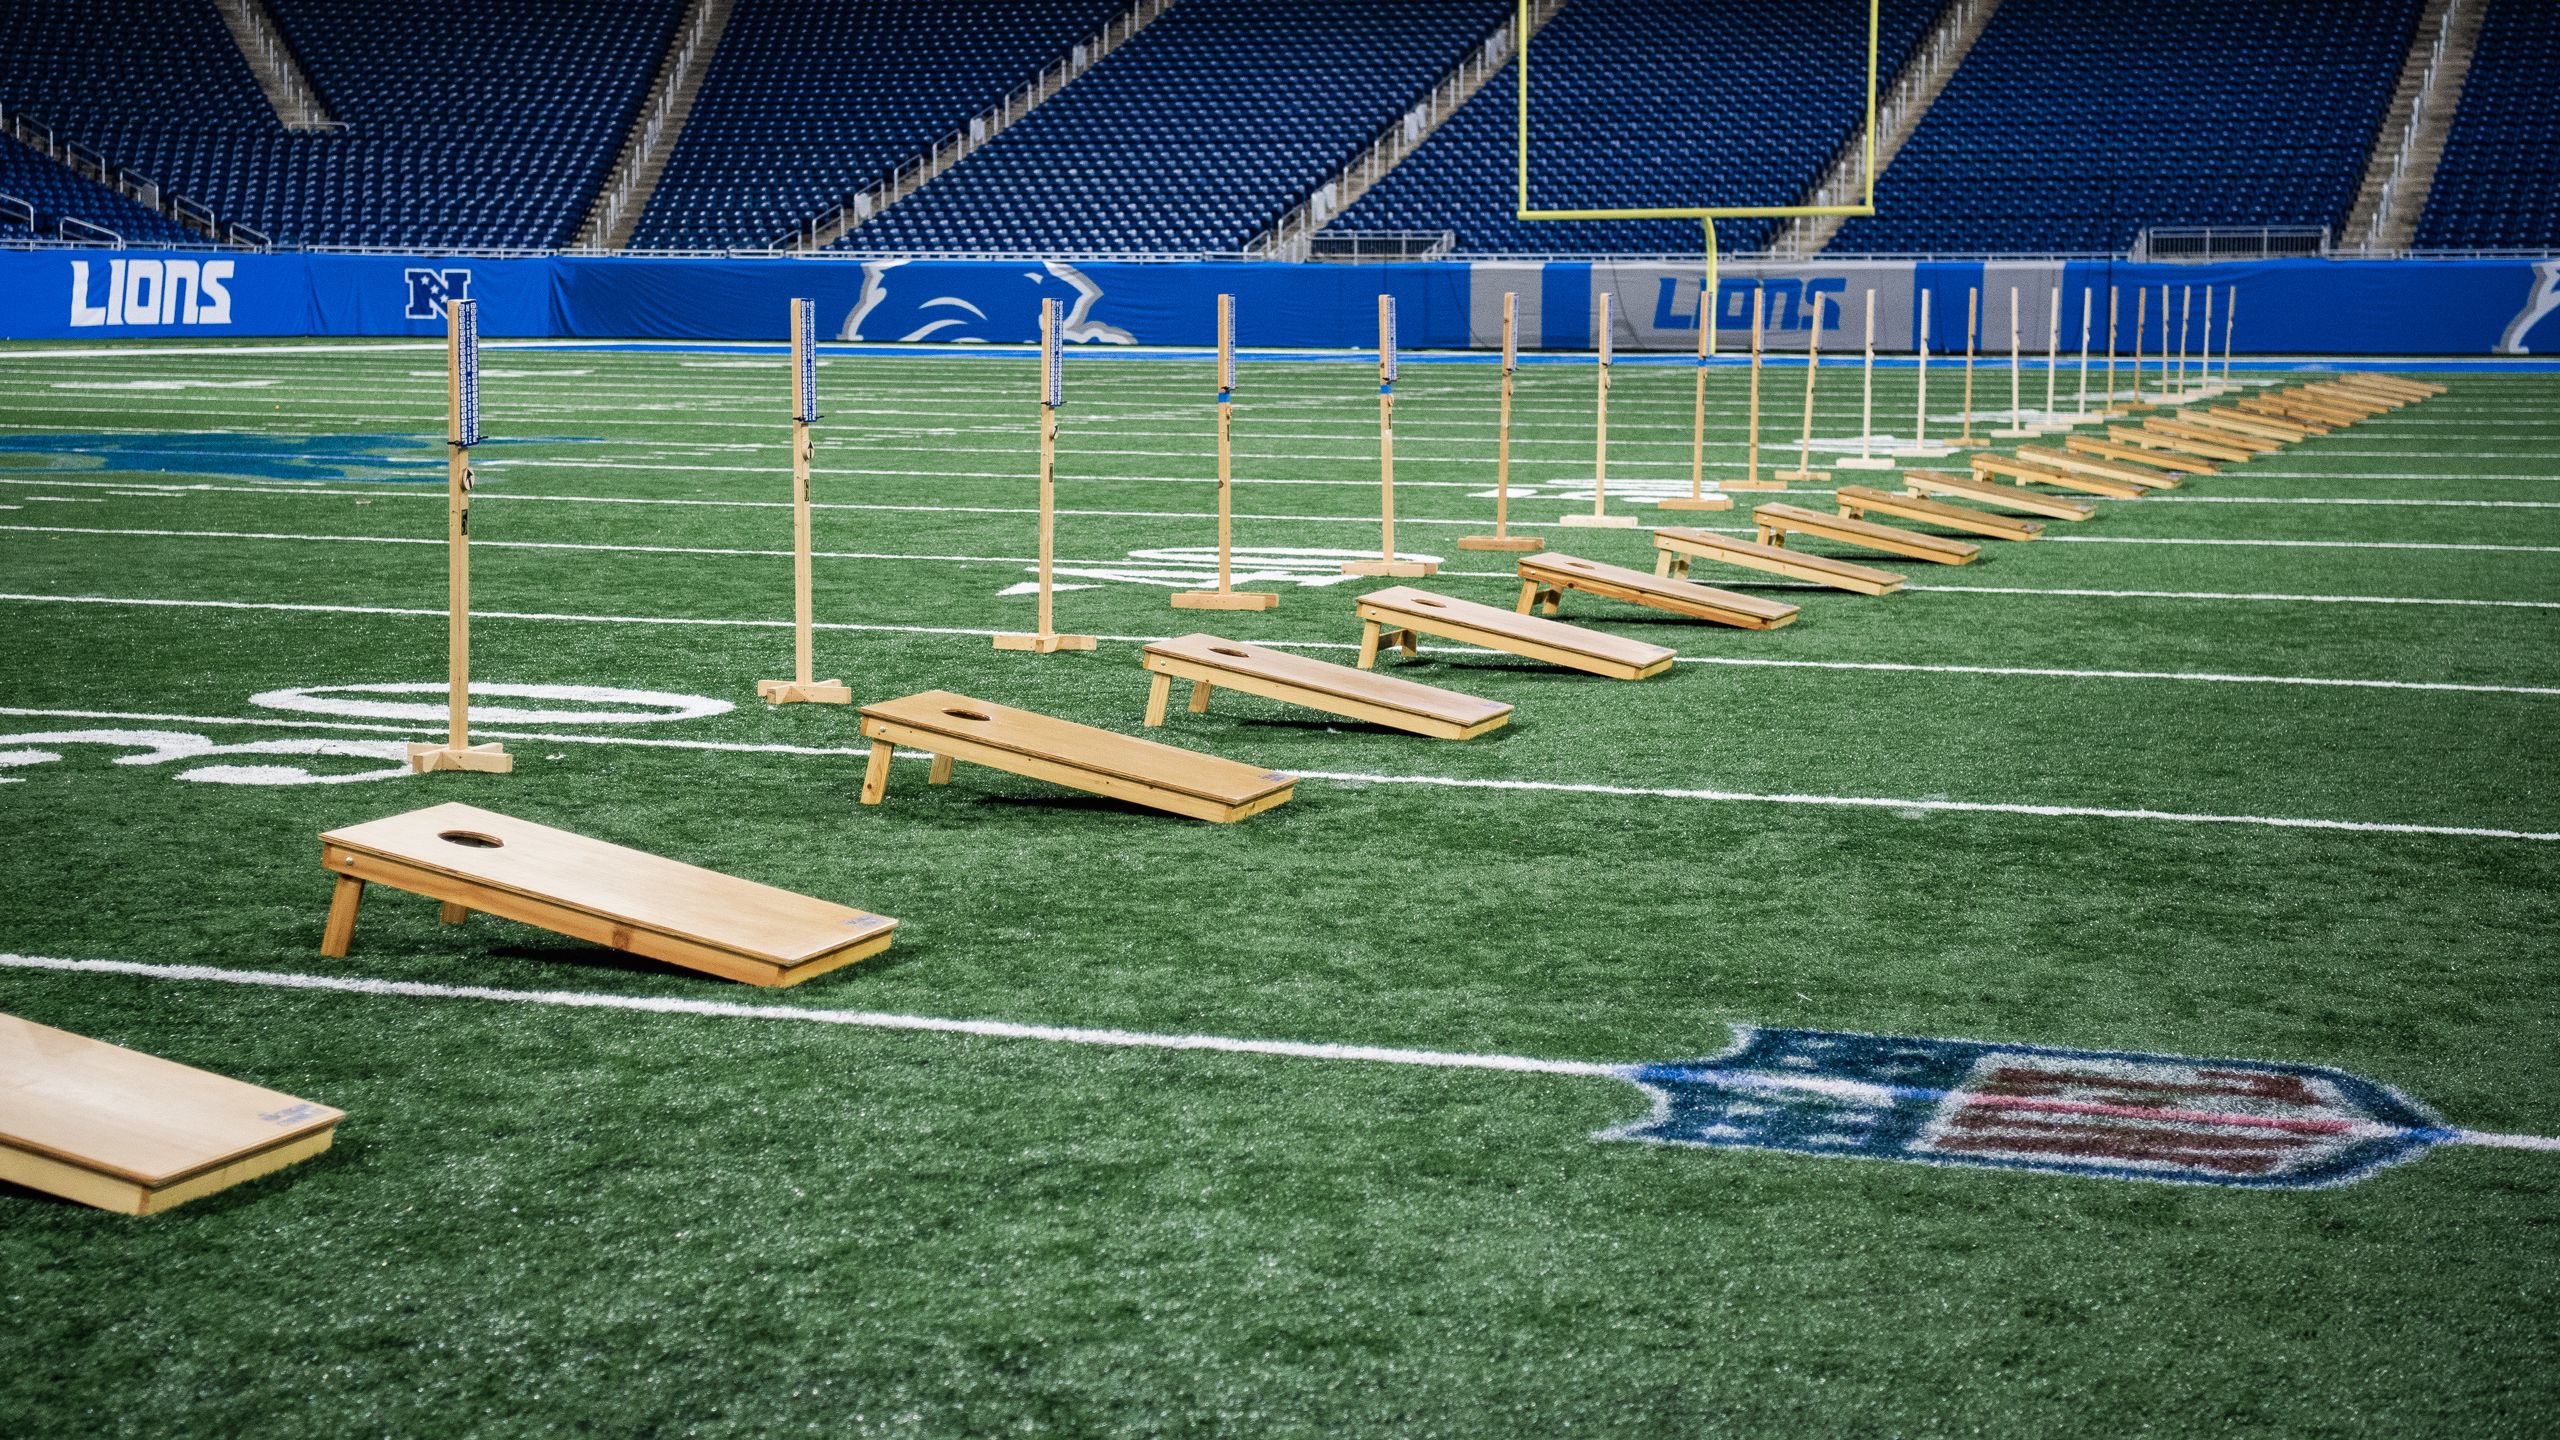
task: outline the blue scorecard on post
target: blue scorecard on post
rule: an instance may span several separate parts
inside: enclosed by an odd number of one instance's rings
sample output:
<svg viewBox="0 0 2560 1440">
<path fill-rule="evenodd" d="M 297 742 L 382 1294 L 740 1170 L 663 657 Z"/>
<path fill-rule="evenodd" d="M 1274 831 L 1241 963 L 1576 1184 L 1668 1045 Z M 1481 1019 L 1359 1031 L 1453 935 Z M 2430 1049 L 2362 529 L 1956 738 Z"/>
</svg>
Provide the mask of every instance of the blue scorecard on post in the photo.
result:
<svg viewBox="0 0 2560 1440">
<path fill-rule="evenodd" d="M 1393 384 L 1397 376 L 1397 358 L 1395 304 L 1392 297 L 1382 297 L 1380 338 L 1381 387 Z"/>
<path fill-rule="evenodd" d="M 457 299 L 448 301 L 449 340 L 454 383 L 454 400 L 451 442 L 462 446 L 476 445 L 481 439 L 479 424 L 479 374 L 476 300 Z"/>
<path fill-rule="evenodd" d="M 1041 362 L 1042 367 L 1043 403 L 1053 410 L 1063 406 L 1062 364 L 1055 312 L 1056 301 L 1044 301 Z"/>
<path fill-rule="evenodd" d="M 795 419 L 802 423 L 814 423 L 819 419 L 814 299 L 799 298 L 792 301 L 793 349 L 797 368 Z"/>
</svg>

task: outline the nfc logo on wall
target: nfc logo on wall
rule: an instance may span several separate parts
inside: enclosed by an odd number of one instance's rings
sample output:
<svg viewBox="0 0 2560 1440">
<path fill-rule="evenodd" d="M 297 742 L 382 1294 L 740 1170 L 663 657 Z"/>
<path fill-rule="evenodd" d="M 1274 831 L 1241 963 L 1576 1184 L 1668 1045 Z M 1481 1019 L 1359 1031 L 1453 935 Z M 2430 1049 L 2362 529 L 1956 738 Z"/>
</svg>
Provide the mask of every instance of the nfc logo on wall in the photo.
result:
<svg viewBox="0 0 2560 1440">
<path fill-rule="evenodd" d="M 71 260 L 71 304 L 69 324 L 73 327 L 145 325 L 231 325 L 231 296 L 226 284 L 235 274 L 236 262 L 229 260 L 121 259 L 105 262 L 102 275 L 92 277 L 92 261 Z"/>
<path fill-rule="evenodd" d="M 447 300 L 466 300 L 471 298 L 472 271 L 467 268 L 444 269 L 410 268 L 404 271 L 407 292 L 406 319 L 418 321 L 436 321 L 444 318 L 444 305 Z"/>
</svg>

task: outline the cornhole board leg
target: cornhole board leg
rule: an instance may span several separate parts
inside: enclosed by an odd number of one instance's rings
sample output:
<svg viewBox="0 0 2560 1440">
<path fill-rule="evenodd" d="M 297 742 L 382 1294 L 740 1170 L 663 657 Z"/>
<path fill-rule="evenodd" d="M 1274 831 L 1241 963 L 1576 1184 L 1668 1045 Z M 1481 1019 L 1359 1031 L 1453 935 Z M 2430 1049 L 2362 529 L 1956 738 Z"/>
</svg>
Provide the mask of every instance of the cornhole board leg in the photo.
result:
<svg viewBox="0 0 2560 1440">
<path fill-rule="evenodd" d="M 1543 607 L 1545 614 L 1552 616 L 1560 614 L 1562 591 L 1542 584 L 1535 580 L 1523 580 L 1519 597 L 1515 609 L 1518 614 L 1531 614 L 1535 608 Z"/>
<path fill-rule="evenodd" d="M 324 930 L 321 952 L 324 957 L 343 958 L 348 954 L 366 883 L 352 876 L 340 874 L 335 877 L 331 901 Z"/>
<path fill-rule="evenodd" d="M 1403 628 L 1386 629 L 1376 620 L 1365 620 L 1357 667 L 1361 669 L 1374 669 L 1382 644 L 1393 644 L 1406 656 L 1415 657 L 1419 655 L 1418 638 L 1412 630 Z"/>
<path fill-rule="evenodd" d="M 870 745 L 858 801 L 865 805 L 878 805 L 885 796 L 894 749 L 888 742 L 876 741 Z"/>
</svg>

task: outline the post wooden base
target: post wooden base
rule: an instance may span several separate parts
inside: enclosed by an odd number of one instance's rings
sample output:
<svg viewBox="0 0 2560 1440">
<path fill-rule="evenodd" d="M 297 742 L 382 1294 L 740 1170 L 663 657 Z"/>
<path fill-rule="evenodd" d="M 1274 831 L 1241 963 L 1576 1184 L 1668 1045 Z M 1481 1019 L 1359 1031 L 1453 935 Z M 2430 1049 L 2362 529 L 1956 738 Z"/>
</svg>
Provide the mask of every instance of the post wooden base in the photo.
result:
<svg viewBox="0 0 2560 1440">
<path fill-rule="evenodd" d="M 1821 470 L 1800 469 L 1777 472 L 1775 476 L 1776 480 L 1789 483 L 1819 483 L 1829 480 L 1830 472 Z M 1782 488 L 1776 485 L 1765 488 Z"/>
<path fill-rule="evenodd" d="M 759 697 L 771 705 L 796 703 L 851 704 L 850 689 L 838 680 L 812 681 L 766 680 L 757 682 L 756 690 Z"/>
<path fill-rule="evenodd" d="M 1462 536 L 1456 543 L 1459 549 L 1473 551 L 1495 551 L 1513 553 L 1533 553 L 1543 549 L 1546 543 L 1540 538 L 1506 535 Z"/>
<path fill-rule="evenodd" d="M 1659 509 L 1682 511 L 1725 511 L 1733 508 L 1733 501 L 1729 495 L 1709 494 L 1697 498 L 1679 497 L 1664 499 L 1654 502 Z"/>
<path fill-rule="evenodd" d="M 1996 439 L 2038 438 L 2046 432 L 2040 428 L 2029 426 L 2011 426 L 1993 429 L 1989 434 Z"/>
<path fill-rule="evenodd" d="M 1888 470 L 1898 468 L 1898 462 L 1889 455 L 1865 457 L 1846 457 L 1835 459 L 1833 463 L 1834 468 L 1848 470 Z"/>
<path fill-rule="evenodd" d="M 493 742 L 457 748 L 449 744 L 411 743 L 407 749 L 408 761 L 414 774 L 448 770 L 493 773 L 510 773 L 513 767 L 512 759 L 499 744 Z"/>
<path fill-rule="evenodd" d="M 1396 560 L 1381 558 L 1346 562 L 1339 573 L 1350 575 L 1408 578 L 1437 575 L 1437 562 Z"/>
<path fill-rule="evenodd" d="M 1255 611 L 1271 609 L 1279 603 L 1280 596 L 1272 593 L 1225 591 L 1176 592 L 1169 598 L 1173 608 L 1239 611 Z"/>
<path fill-rule="evenodd" d="M 1566 527 L 1579 528 L 1634 528 L 1638 522 L 1632 515 L 1598 514 L 1576 512 L 1563 515 L 1558 523 Z"/>
<path fill-rule="evenodd" d="M 1889 453 L 1894 460 L 1930 459 L 1945 458 L 1953 454 L 1958 447 L 1933 443 L 1894 448 Z"/>
<path fill-rule="evenodd" d="M 1762 481 L 1754 480 L 1720 482 L 1720 489 L 1727 491 L 1774 491 L 1786 488 L 1783 484 L 1775 480 Z"/>
<path fill-rule="evenodd" d="M 1068 651 L 1090 651 L 1096 649 L 1097 641 L 1094 636 L 1051 633 L 1041 634 L 1009 634 L 994 635 L 992 644 L 999 650 L 1046 654 Z"/>
</svg>

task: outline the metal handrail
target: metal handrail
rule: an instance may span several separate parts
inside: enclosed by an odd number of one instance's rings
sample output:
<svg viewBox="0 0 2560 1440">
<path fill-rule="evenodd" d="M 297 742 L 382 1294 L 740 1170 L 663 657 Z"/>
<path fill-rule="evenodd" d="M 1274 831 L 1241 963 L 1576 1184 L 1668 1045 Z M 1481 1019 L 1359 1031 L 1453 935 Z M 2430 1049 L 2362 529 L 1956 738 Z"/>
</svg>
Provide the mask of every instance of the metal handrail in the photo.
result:
<svg viewBox="0 0 2560 1440">
<path fill-rule="evenodd" d="M 22 223 L 32 232 L 38 227 L 37 212 L 31 201 L 11 193 L 0 192 L 0 216 L 15 212 L 23 212 L 24 218 Z"/>
<path fill-rule="evenodd" d="M 117 231 L 71 216 L 62 216 L 56 222 L 56 232 L 62 239 L 76 243 L 110 245 L 120 247 L 125 244 L 124 236 Z M 92 242 L 72 233 L 75 226 L 82 231 L 90 232 L 101 239 Z"/>
</svg>

